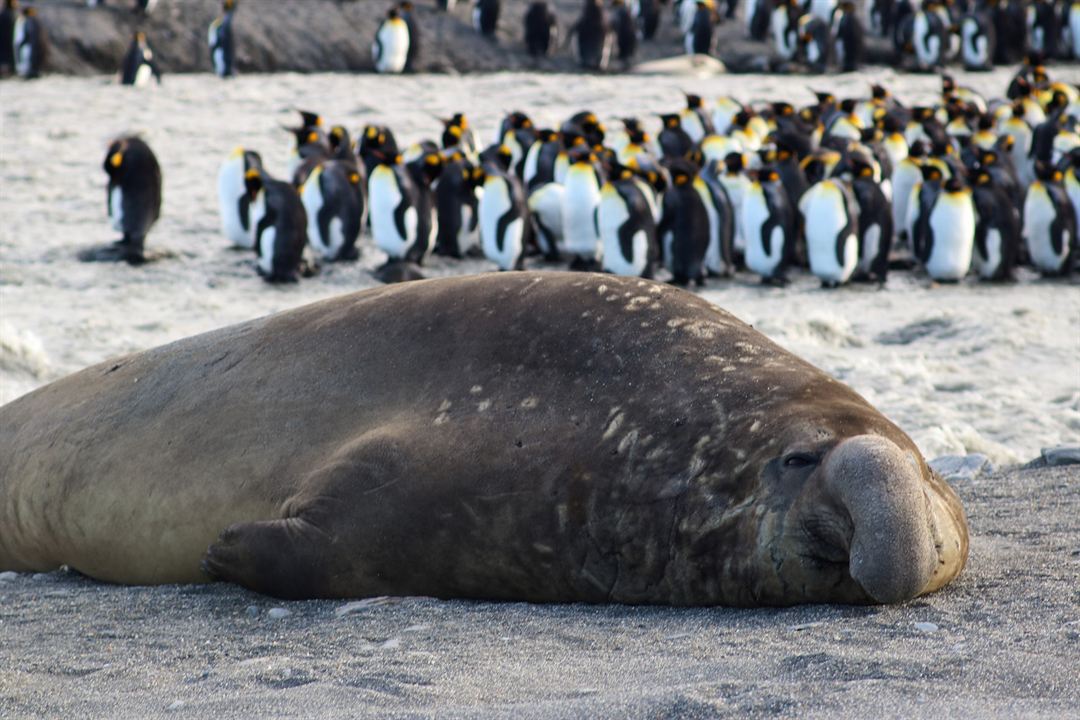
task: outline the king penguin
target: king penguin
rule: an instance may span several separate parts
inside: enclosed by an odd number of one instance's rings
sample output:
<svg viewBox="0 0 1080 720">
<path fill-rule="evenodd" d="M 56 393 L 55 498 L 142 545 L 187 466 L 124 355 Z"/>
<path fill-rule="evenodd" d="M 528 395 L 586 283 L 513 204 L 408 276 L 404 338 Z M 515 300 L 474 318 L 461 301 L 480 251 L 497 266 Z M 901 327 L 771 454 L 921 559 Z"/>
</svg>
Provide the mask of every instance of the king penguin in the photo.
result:
<svg viewBox="0 0 1080 720">
<path fill-rule="evenodd" d="M 375 40 L 372 46 L 372 57 L 376 72 L 395 74 L 403 72 L 407 62 L 410 43 L 410 37 L 408 27 L 396 6 L 387 11 L 387 16 L 378 29 Z"/>
<path fill-rule="evenodd" d="M 211 22 L 208 32 L 208 42 L 211 61 L 215 74 L 222 78 L 235 76 L 235 49 L 232 26 L 236 5 L 236 0 L 223 0 L 222 15 Z"/>
<path fill-rule="evenodd" d="M 387 254 L 388 262 L 377 271 L 381 279 L 397 279 L 393 266 L 401 263 L 421 265 L 433 247 L 433 241 L 437 234 L 433 212 L 433 199 L 431 195 L 431 183 L 436 179 L 442 168 L 441 157 L 436 154 L 426 154 L 406 165 L 400 155 L 393 158 L 380 157 L 368 181 L 368 196 L 372 233 L 376 246 Z M 416 277 L 420 274 L 409 272 L 406 277 Z"/>
<path fill-rule="evenodd" d="M 959 177 L 953 177 L 943 182 L 940 169 L 934 166 L 926 166 L 924 170 L 924 180 L 919 191 L 913 234 L 913 244 L 916 256 L 923 265 L 928 275 L 935 281 L 954 282 L 961 280 L 969 272 L 972 262 L 976 219 L 972 192 Z"/>
<path fill-rule="evenodd" d="M 1011 202 L 1004 190 L 996 183 L 990 171 L 981 167 L 975 172 L 972 189 L 976 215 L 974 266 L 981 280 L 1013 280 L 1013 269 L 1017 261 L 1020 242 L 1020 223 L 1019 208 Z"/>
<path fill-rule="evenodd" d="M 797 203 L 804 221 L 807 253 L 811 272 L 821 280 L 823 287 L 834 287 L 847 282 L 855 271 L 858 260 L 858 246 L 857 235 L 858 213 L 852 192 L 841 179 L 827 178 L 811 186 Z"/>
<path fill-rule="evenodd" d="M 329 262 L 356 260 L 359 256 L 356 244 L 365 220 L 365 191 L 363 187 L 363 177 L 357 164 L 347 160 L 331 159 L 318 164 L 307 177 L 300 189 L 300 194 L 307 217 L 307 235 L 309 244 L 319 259 Z"/>
<path fill-rule="evenodd" d="M 307 220 L 303 204 L 295 188 L 291 183 L 275 180 L 257 167 L 247 171 L 245 179 L 249 194 L 256 258 L 256 271 L 266 281 L 272 283 L 288 283 L 297 282 L 307 240 Z"/>
<path fill-rule="evenodd" d="M 849 153 L 846 164 L 851 174 L 851 185 L 858 211 L 858 263 L 854 276 L 856 280 L 873 280 L 883 284 L 886 280 L 894 230 L 892 205 L 880 182 L 876 180 L 874 162 L 861 151 Z"/>
<path fill-rule="evenodd" d="M 658 235 L 665 265 L 671 273 L 673 284 L 684 286 L 692 281 L 700 286 L 704 284 L 706 274 L 705 258 L 709 245 L 710 226 L 708 213 L 701 194 L 693 185 L 697 177 L 697 168 L 687 159 L 675 159 L 669 165 L 672 185 L 664 194 L 662 202 L 662 218 L 658 228 Z"/>
<path fill-rule="evenodd" d="M 238 146 L 221 165 L 218 176 L 218 189 L 219 209 L 223 234 L 236 247 L 250 249 L 255 245 L 250 217 L 250 197 L 246 183 L 247 171 L 262 169 L 261 157 L 257 153 Z"/>
<path fill-rule="evenodd" d="M 500 148 L 497 160 L 486 164 L 482 169 L 484 174 L 483 191 L 479 198 L 478 213 L 481 245 L 485 256 L 502 271 L 523 269 L 524 255 L 531 227 L 525 193 L 520 179 L 510 171 L 511 154 L 509 148 Z"/>
<path fill-rule="evenodd" d="M 536 0 L 530 4 L 524 18 L 524 37 L 527 50 L 532 57 L 544 57 L 548 55 L 552 47 L 557 46 L 558 42 L 558 25 L 556 15 L 545 0 Z"/>
<path fill-rule="evenodd" d="M 492 37 L 495 35 L 501 10 L 500 0 L 475 0 L 472 17 L 473 25 L 477 32 L 486 37 Z"/>
<path fill-rule="evenodd" d="M 14 33 L 18 15 L 18 0 L 3 0 L 3 4 L 0 10 L 0 79 L 14 72 L 15 64 Z"/>
<path fill-rule="evenodd" d="M 649 278 L 653 277 L 655 262 L 658 256 L 657 229 L 651 206 L 640 184 L 636 181 L 632 170 L 621 165 L 616 161 L 611 165 L 609 179 L 601 188 L 601 197 L 597 212 L 597 223 L 603 245 L 603 270 L 617 275 Z"/>
<path fill-rule="evenodd" d="M 1023 212 L 1023 233 L 1031 262 L 1039 272 L 1045 276 L 1068 275 L 1071 271 L 1076 251 L 1077 237 L 1076 214 L 1063 183 L 1064 177 L 1060 170 L 1038 163 L 1035 167 L 1035 179 L 1029 187 L 1025 198 Z"/>
<path fill-rule="evenodd" d="M 997 41 L 995 29 L 991 18 L 986 10 L 976 7 L 963 17 L 960 24 L 961 40 L 961 57 L 965 70 L 972 71 L 987 71 L 993 69 Z"/>
<path fill-rule="evenodd" d="M 753 176 L 745 190 L 742 209 L 743 236 L 746 244 L 745 261 L 747 269 L 761 276 L 764 284 L 787 284 L 786 271 L 794 256 L 797 224 L 796 209 L 790 204 L 778 172 L 773 167 L 763 167 Z"/>
<path fill-rule="evenodd" d="M 575 148 L 572 153 L 564 184 L 562 213 L 564 245 L 566 252 L 572 255 L 571 270 L 594 270 L 601 255 L 602 247 L 595 219 L 597 208 L 601 199 L 600 192 L 602 181 L 596 165 L 596 158 L 586 146 Z"/>
<path fill-rule="evenodd" d="M 145 33 L 139 31 L 133 34 L 132 40 L 122 62 L 120 77 L 121 85 L 142 86 L 148 84 L 151 77 L 155 78 L 160 85 L 162 75 L 160 69 L 154 59 L 154 54 L 147 42 Z"/>
<path fill-rule="evenodd" d="M 106 154 L 104 169 L 108 176 L 107 191 L 106 195 L 108 214 L 112 222 L 113 229 L 123 233 L 122 239 L 114 244 L 112 257 L 101 256 L 101 259 L 124 260 L 133 265 L 142 264 L 145 260 L 144 249 L 145 237 L 160 215 L 162 196 L 162 175 L 158 160 L 149 146 L 140 137 L 126 136 L 113 141 Z"/>
<path fill-rule="evenodd" d="M 47 53 L 46 34 L 41 21 L 37 14 L 37 9 L 33 7 L 27 7 L 22 10 L 22 14 L 16 19 L 13 34 L 13 49 L 16 74 L 25 79 L 37 78 L 41 74 Z"/>
<path fill-rule="evenodd" d="M 443 170 L 435 187 L 436 208 L 438 223 L 435 254 L 462 259 L 476 244 L 476 233 L 478 225 L 478 203 L 477 192 L 483 181 L 482 174 L 459 149 L 444 157 Z"/>
<path fill-rule="evenodd" d="M 581 15 L 570 31 L 571 35 L 576 36 L 576 53 L 580 66 L 584 69 L 601 72 L 607 69 L 614 39 L 607 13 L 600 0 L 585 0 Z"/>
</svg>

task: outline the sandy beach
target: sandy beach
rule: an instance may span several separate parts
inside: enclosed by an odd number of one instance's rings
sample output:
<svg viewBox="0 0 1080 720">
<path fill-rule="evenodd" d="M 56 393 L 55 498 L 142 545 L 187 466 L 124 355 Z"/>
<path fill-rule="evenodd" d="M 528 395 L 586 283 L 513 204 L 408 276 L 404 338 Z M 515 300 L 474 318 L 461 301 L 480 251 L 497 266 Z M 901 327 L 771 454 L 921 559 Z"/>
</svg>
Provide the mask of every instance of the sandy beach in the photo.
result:
<svg viewBox="0 0 1080 720">
<path fill-rule="evenodd" d="M 1080 647 L 1080 472 L 1073 468 L 1018 469 L 1047 446 L 1076 443 L 1080 433 L 1080 287 L 1076 280 L 1046 281 L 1025 270 L 1016 284 L 935 286 L 919 275 L 896 271 L 885 286 L 826 290 L 804 273 L 785 289 L 763 288 L 751 274 L 709 283 L 701 294 L 856 389 L 914 438 L 927 457 L 983 452 L 999 471 L 956 480 L 973 532 L 970 566 L 955 584 L 932 596 L 891 608 L 816 607 L 749 611 L 468 603 L 413 599 L 357 606 L 341 602 L 282 603 L 228 586 L 125 588 L 99 584 L 69 573 L 0 576 L 0 717 L 795 717 L 1068 717 L 1080 703 L 1075 659 Z M 217 225 L 216 176 L 219 163 L 236 144 L 261 151 L 270 171 L 284 174 L 293 108 L 312 109 L 356 132 L 365 122 L 389 123 L 405 143 L 436 135 L 435 116 L 465 110 L 487 141 L 504 111 L 522 108 L 544 126 L 588 107 L 605 119 L 679 108 L 682 88 L 713 96 L 810 102 L 810 87 L 858 96 L 879 80 L 910 104 L 931 99 L 940 87 L 936 76 L 902 76 L 881 70 L 829 78 L 527 75 L 373 77 L 368 75 L 247 75 L 226 83 L 207 75 L 178 75 L 143 91 L 117 87 L 109 77 L 57 77 L 0 84 L 0 403 L 103 359 L 376 284 L 369 272 L 385 259 L 364 236 L 360 263 L 332 266 L 294 286 L 271 287 L 256 276 L 250 254 L 229 249 Z M 110 138 L 128 130 L 141 133 L 158 155 L 164 174 L 164 213 L 147 242 L 168 257 L 143 267 L 79 263 L 77 251 L 116 239 L 106 222 L 103 159 Z M 430 276 L 491 271 L 492 263 L 433 259 Z M 990 95 L 1003 93 L 1010 70 L 957 79 Z M 1053 69 L 1056 78 L 1080 82 L 1076 66 Z"/>
</svg>

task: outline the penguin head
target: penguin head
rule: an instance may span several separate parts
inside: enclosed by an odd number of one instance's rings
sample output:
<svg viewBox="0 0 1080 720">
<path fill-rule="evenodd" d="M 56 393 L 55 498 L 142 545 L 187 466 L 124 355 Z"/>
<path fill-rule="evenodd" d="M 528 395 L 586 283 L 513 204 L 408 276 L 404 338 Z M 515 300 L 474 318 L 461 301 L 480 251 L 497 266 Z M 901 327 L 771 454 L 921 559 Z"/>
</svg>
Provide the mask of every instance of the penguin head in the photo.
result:
<svg viewBox="0 0 1080 720">
<path fill-rule="evenodd" d="M 1038 160 L 1034 164 L 1034 174 L 1037 179 L 1045 183 L 1060 183 L 1063 179 L 1063 173 L 1058 169 L 1049 163 Z"/>
<path fill-rule="evenodd" d="M 246 171 L 244 178 L 245 188 L 248 195 L 249 199 L 254 200 L 258 195 L 264 186 L 264 180 L 260 170 L 253 168 Z"/>
<path fill-rule="evenodd" d="M 324 123 L 323 118 L 317 113 L 309 111 L 297 110 L 297 112 L 301 115 L 302 123 L 302 127 L 309 128 L 321 127 Z"/>
<path fill-rule="evenodd" d="M 672 184 L 678 187 L 684 187 L 692 184 L 693 180 L 697 176 L 696 167 L 686 159 L 674 159 L 669 162 L 669 171 L 671 178 Z"/>
<path fill-rule="evenodd" d="M 110 146 L 106 154 L 106 158 L 104 164 L 104 169 L 110 178 L 116 178 L 122 175 L 124 166 L 127 143 L 125 140 L 115 140 Z"/>
<path fill-rule="evenodd" d="M 934 183 L 940 183 L 943 178 L 943 174 L 940 168 L 935 165 L 929 164 L 921 167 L 921 173 L 925 182 Z"/>
<path fill-rule="evenodd" d="M 761 168 L 758 172 L 758 182 L 762 184 L 772 184 L 780 182 L 780 176 L 777 170 L 773 166 L 767 165 Z"/>
<path fill-rule="evenodd" d="M 399 19 L 400 15 L 400 10 L 396 6 L 390 8 L 387 12 L 386 18 L 391 21 Z"/>
<path fill-rule="evenodd" d="M 956 91 L 956 83 L 954 78 L 950 75 L 946 73 L 943 73 L 941 78 L 942 84 L 942 95 L 949 95 Z"/>
<path fill-rule="evenodd" d="M 236 0 L 223 0 L 222 8 L 226 12 L 234 10 L 236 5 Z"/>
<path fill-rule="evenodd" d="M 684 92 L 688 109 L 692 110 L 696 110 L 703 107 L 703 100 L 699 95 L 687 93 Z"/>
<path fill-rule="evenodd" d="M 343 148 L 347 150 L 351 150 L 351 143 L 348 132 L 342 125 L 336 125 L 331 128 L 328 136 L 328 140 L 331 150 L 336 153 L 341 152 Z"/>
<path fill-rule="evenodd" d="M 972 181 L 974 185 L 982 187 L 987 186 L 992 184 L 992 175 L 986 170 L 977 170 Z"/>
<path fill-rule="evenodd" d="M 908 156 L 917 160 L 918 159 L 927 157 L 928 151 L 926 145 L 922 140 L 917 140 L 910 145 Z"/>
<path fill-rule="evenodd" d="M 733 174 L 742 172 L 745 168 L 746 163 L 742 154 L 737 152 L 730 152 L 723 159 L 725 168 L 727 172 Z"/>
<path fill-rule="evenodd" d="M 948 193 L 958 193 L 965 190 L 966 186 L 962 178 L 958 175 L 954 175 L 944 182 L 943 189 Z"/>
<path fill-rule="evenodd" d="M 883 86 L 879 84 L 871 84 L 871 97 L 875 100 L 886 100 L 891 96 L 891 92 Z"/>
<path fill-rule="evenodd" d="M 780 117 L 789 117 L 795 115 L 795 108 L 790 103 L 784 102 L 774 102 L 770 104 L 770 108 L 775 116 Z"/>
<path fill-rule="evenodd" d="M 678 114 L 660 114 L 660 118 L 665 128 L 670 129 L 674 129 L 680 127 L 680 118 Z"/>
<path fill-rule="evenodd" d="M 406 13 L 411 13 L 414 9 L 413 3 L 409 0 L 404 0 L 399 3 L 399 8 L 401 12 Z"/>
</svg>

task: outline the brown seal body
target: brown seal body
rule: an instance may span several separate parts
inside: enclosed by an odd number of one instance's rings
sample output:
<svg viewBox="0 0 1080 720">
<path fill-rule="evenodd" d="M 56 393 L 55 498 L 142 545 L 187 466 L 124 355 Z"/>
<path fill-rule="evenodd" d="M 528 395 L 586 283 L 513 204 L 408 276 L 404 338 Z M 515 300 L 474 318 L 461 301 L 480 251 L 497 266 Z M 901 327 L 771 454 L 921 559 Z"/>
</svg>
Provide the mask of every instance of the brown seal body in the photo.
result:
<svg viewBox="0 0 1080 720">
<path fill-rule="evenodd" d="M 929 470 L 912 441 L 852 390 L 775 345 L 747 325 L 692 294 L 640 279 L 565 273 L 503 273 L 417 282 L 347 295 L 104 363 L 55 382 L 0 408 L 0 570 L 43 571 L 65 564 L 93 577 L 123 583 L 197 582 L 216 577 L 282 597 L 356 597 L 388 594 L 526 600 L 681 604 L 782 605 L 810 602 L 895 602 L 934 590 L 958 575 L 967 556 L 967 526 L 956 494 Z"/>
</svg>

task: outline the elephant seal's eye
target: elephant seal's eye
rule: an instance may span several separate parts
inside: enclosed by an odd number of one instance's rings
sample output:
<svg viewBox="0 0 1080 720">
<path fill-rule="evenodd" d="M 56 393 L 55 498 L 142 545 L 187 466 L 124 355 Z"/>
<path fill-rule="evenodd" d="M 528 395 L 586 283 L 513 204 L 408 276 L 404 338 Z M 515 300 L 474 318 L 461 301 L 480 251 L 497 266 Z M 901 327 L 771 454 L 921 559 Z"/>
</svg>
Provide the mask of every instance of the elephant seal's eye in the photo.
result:
<svg viewBox="0 0 1080 720">
<path fill-rule="evenodd" d="M 818 457 L 807 453 L 793 453 L 785 458 L 783 462 L 785 467 L 796 468 L 804 468 L 817 465 L 819 461 Z"/>
</svg>

